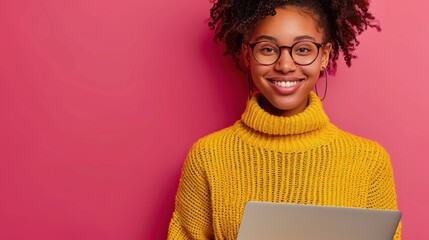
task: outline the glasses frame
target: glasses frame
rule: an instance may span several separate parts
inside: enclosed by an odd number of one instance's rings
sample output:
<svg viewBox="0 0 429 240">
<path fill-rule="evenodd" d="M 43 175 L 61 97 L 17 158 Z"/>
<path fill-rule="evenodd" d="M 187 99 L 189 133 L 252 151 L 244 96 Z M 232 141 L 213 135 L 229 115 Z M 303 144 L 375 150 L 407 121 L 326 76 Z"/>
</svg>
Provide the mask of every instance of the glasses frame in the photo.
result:
<svg viewBox="0 0 429 240">
<path fill-rule="evenodd" d="M 325 43 L 319 43 L 312 41 L 306 40 L 302 40 L 304 41 L 298 41 L 294 43 L 294 44 L 290 46 L 284 45 L 285 46 L 280 46 L 273 42 L 269 41 L 260 41 L 249 44 L 248 45 L 251 49 L 253 58 L 260 64 L 266 66 L 272 65 L 278 62 L 282 54 L 282 49 L 288 49 L 289 54 L 292 59 L 296 65 L 303 66 L 307 66 L 312 64 L 317 58 L 319 54 L 320 50 L 320 48 L 324 46 Z M 293 47 L 297 44 L 303 42 L 308 42 L 314 44 L 317 48 L 317 54 L 316 56 L 310 63 L 306 64 L 301 64 L 297 63 L 293 57 L 292 52 Z M 274 63 L 268 64 L 260 63 L 255 56 L 254 51 L 255 46 L 260 43 L 263 43 L 261 42 L 265 42 L 273 44 L 277 46 L 279 50 L 278 58 L 273 62 Z"/>
</svg>

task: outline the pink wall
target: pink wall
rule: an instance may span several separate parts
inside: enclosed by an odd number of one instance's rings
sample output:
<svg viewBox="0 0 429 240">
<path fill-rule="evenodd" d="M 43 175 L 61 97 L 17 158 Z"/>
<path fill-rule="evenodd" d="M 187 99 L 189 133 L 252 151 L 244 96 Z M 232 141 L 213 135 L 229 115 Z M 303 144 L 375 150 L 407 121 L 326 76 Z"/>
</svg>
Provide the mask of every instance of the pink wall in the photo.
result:
<svg viewBox="0 0 429 240">
<path fill-rule="evenodd" d="M 243 111 L 246 95 L 246 82 L 229 59 L 223 57 L 220 47 L 211 42 L 212 36 L 205 23 L 210 5 L 208 1 L 187 0 L 183 1 L 91 0 L 59 1 L 51 0 L 23 0 L 19 1 L 1 1 L 0 6 L 0 164 L 0 239 L 97 239 L 112 240 L 165 239 L 182 162 L 191 144 L 203 135 L 232 124 Z M 399 197 L 399 206 L 403 211 L 404 239 L 422 239 L 429 234 L 427 223 L 429 216 L 429 184 L 427 155 L 424 151 L 427 142 L 429 116 L 427 91 L 429 84 L 425 73 L 428 69 L 429 46 L 427 42 L 429 31 L 427 27 L 429 6 L 425 0 L 408 1 L 373 1 L 373 10 L 382 22 L 382 33 L 371 31 L 362 35 L 358 58 L 350 70 L 341 65 L 336 77 L 331 77 L 328 97 L 324 104 L 333 122 L 345 130 L 377 140 L 391 153 Z"/>
</svg>

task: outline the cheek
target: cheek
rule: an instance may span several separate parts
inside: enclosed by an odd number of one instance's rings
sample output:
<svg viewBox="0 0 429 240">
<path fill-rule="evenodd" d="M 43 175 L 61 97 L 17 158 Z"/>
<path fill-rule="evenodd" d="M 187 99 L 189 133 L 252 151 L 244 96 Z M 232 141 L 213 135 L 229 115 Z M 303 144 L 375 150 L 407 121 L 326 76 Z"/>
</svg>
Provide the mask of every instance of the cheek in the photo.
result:
<svg viewBox="0 0 429 240">
<path fill-rule="evenodd" d="M 272 66 L 263 66 L 258 64 L 252 63 L 250 65 L 250 69 L 253 78 L 258 78 L 262 77 L 271 71 L 272 71 Z"/>
<path fill-rule="evenodd" d="M 318 79 L 320 75 L 320 68 L 316 67 L 312 67 L 314 68 L 309 68 L 304 70 L 304 73 L 309 77 L 307 78 Z"/>
<path fill-rule="evenodd" d="M 313 79 L 313 78 L 317 79 L 320 77 L 321 71 L 321 60 L 319 59 L 318 58 L 315 62 L 308 66 L 305 66 L 301 67 L 302 70 L 304 74 L 308 76 L 308 77 Z"/>
</svg>

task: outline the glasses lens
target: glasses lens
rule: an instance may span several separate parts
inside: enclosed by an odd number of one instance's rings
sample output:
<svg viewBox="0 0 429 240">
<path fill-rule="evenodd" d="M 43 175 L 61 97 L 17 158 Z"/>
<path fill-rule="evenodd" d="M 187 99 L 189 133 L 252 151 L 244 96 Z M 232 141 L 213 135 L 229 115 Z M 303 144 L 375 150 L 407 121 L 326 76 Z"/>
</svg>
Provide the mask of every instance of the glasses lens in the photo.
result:
<svg viewBox="0 0 429 240">
<path fill-rule="evenodd" d="M 291 52 L 293 60 L 298 64 L 301 65 L 307 65 L 311 63 L 317 58 L 318 54 L 318 47 L 312 42 L 305 41 L 301 41 L 294 44 Z"/>
<path fill-rule="evenodd" d="M 258 42 L 253 49 L 253 54 L 256 60 L 257 61 L 261 64 L 267 64 L 267 65 L 275 63 L 278 59 L 280 53 L 279 48 L 276 44 L 269 42 Z"/>
<path fill-rule="evenodd" d="M 290 52 L 292 58 L 296 64 L 301 65 L 308 65 L 314 62 L 317 57 L 319 52 L 319 48 L 314 42 L 308 41 L 301 41 L 294 43 Z M 274 43 L 270 42 L 259 42 L 254 46 L 253 51 L 254 58 L 261 64 L 268 65 L 274 64 L 278 60 L 281 53 L 279 46 Z"/>
</svg>

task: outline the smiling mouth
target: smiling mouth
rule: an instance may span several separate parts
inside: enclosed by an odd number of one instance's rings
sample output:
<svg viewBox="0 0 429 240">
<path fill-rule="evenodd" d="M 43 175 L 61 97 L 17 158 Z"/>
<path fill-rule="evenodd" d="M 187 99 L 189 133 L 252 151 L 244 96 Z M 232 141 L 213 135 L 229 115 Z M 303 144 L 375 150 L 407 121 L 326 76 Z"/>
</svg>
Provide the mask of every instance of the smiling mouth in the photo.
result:
<svg viewBox="0 0 429 240">
<path fill-rule="evenodd" d="M 302 81 L 270 81 L 270 82 L 279 87 L 286 88 L 290 88 L 300 83 Z"/>
</svg>

